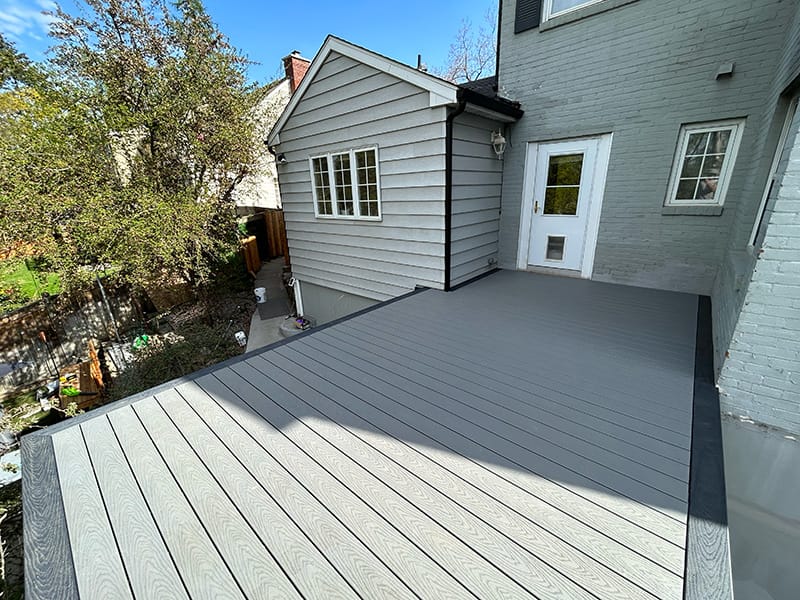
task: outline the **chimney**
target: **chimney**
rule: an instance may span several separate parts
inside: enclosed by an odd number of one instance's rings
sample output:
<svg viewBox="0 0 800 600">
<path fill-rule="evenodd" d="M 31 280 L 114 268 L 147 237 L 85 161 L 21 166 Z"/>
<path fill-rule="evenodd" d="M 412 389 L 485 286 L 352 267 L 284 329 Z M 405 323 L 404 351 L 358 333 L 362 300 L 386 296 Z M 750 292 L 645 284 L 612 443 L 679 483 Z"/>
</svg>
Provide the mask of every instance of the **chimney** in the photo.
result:
<svg viewBox="0 0 800 600">
<path fill-rule="evenodd" d="M 286 76 L 289 80 L 291 93 L 293 94 L 299 86 L 309 67 L 310 61 L 302 57 L 299 51 L 294 50 L 290 55 L 283 58 L 283 63 Z"/>
</svg>

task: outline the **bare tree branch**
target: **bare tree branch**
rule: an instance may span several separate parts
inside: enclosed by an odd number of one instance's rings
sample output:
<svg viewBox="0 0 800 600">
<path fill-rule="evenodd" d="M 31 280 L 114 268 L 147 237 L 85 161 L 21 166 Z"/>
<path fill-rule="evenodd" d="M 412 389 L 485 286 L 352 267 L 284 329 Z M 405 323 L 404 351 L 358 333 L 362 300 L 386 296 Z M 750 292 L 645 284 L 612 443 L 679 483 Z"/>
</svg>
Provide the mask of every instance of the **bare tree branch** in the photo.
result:
<svg viewBox="0 0 800 600">
<path fill-rule="evenodd" d="M 497 48 L 497 8 L 493 6 L 486 12 L 482 24 L 476 29 L 470 20 L 464 19 L 449 50 L 446 67 L 434 69 L 434 73 L 447 80 L 457 83 L 475 80 L 490 76 L 494 73 Z"/>
</svg>

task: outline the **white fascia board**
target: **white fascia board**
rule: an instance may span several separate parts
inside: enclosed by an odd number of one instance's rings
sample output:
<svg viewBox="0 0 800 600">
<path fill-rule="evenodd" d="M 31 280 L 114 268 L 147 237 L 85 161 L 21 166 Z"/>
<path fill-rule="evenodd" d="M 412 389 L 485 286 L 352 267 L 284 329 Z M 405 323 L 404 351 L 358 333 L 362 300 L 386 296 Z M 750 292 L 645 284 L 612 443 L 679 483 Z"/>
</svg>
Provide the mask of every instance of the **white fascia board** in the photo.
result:
<svg viewBox="0 0 800 600">
<path fill-rule="evenodd" d="M 301 100 L 307 89 L 331 52 L 335 52 L 394 76 L 430 93 L 430 106 L 435 107 L 456 104 L 458 87 L 451 83 L 363 48 L 357 46 L 339 38 L 329 35 L 313 60 L 301 83 L 268 136 L 268 146 L 279 144 L 279 133 Z"/>
</svg>

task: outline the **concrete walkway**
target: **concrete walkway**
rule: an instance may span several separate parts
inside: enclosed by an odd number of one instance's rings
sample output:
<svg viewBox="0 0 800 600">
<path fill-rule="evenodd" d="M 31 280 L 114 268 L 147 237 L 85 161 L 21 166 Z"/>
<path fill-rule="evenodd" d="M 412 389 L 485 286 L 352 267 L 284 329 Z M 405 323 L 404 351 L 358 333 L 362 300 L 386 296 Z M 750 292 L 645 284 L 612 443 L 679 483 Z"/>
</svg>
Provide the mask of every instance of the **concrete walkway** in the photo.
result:
<svg viewBox="0 0 800 600">
<path fill-rule="evenodd" d="M 254 350 L 283 339 L 279 331 L 280 326 L 285 320 L 288 315 L 288 309 L 287 314 L 265 319 L 261 318 L 257 304 L 251 320 L 246 351 Z M 254 288 L 262 287 L 266 289 L 266 295 L 267 299 L 281 298 L 286 300 L 288 305 L 288 298 L 282 280 L 282 270 L 284 262 L 281 257 L 268 262 L 264 262 L 254 281 Z"/>
</svg>

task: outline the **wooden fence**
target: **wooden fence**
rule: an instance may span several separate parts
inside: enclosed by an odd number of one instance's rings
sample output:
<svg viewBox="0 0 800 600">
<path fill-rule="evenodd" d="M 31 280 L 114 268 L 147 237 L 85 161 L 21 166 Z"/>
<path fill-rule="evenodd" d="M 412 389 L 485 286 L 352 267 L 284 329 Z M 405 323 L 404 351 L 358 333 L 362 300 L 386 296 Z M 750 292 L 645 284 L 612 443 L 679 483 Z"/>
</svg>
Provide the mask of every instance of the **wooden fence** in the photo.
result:
<svg viewBox="0 0 800 600">
<path fill-rule="evenodd" d="M 269 258 L 284 256 L 285 264 L 289 265 L 289 255 L 285 224 L 283 211 L 279 209 L 269 209 L 264 212 L 264 217 L 266 225 L 269 254 Z"/>
<path fill-rule="evenodd" d="M 254 277 L 261 267 L 261 258 L 260 258 L 257 244 L 257 240 L 255 236 L 251 236 L 242 240 L 242 250 L 247 271 L 251 273 Z"/>
</svg>

